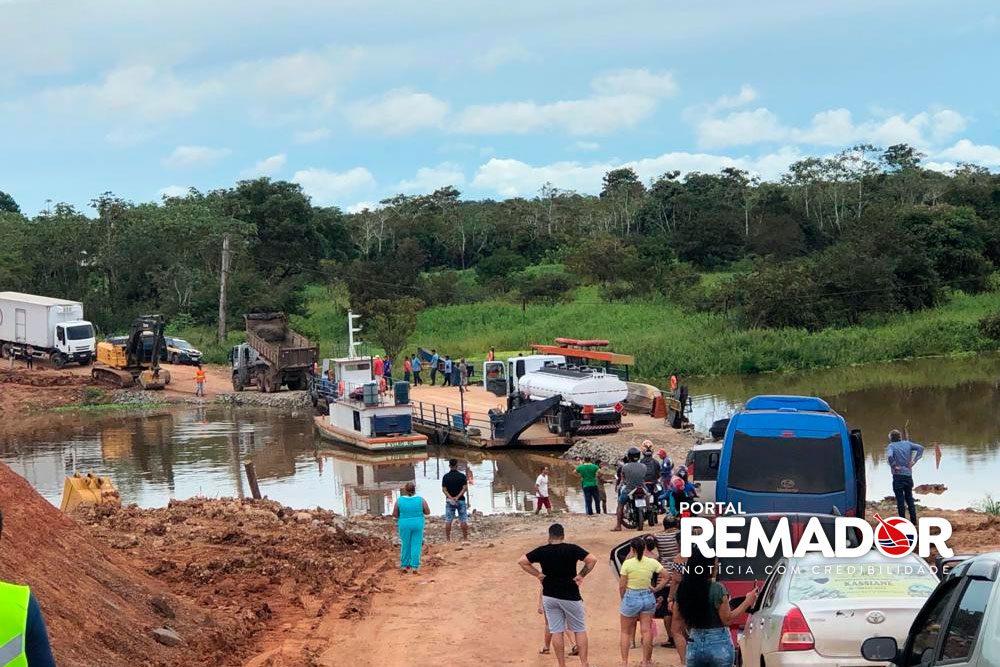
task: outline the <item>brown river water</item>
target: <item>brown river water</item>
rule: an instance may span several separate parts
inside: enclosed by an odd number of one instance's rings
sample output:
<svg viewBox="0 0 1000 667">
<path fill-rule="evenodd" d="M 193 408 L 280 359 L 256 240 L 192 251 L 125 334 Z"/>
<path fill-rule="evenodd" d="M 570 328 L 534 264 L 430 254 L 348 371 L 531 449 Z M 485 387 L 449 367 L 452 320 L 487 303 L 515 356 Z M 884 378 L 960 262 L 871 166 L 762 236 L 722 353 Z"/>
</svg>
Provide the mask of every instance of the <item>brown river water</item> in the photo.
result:
<svg viewBox="0 0 1000 667">
<path fill-rule="evenodd" d="M 558 453 L 520 450 L 492 452 L 438 447 L 413 452 L 381 455 L 334 449 L 314 435 L 311 414 L 289 415 L 272 411 L 212 405 L 204 408 L 180 408 L 157 414 L 94 415 L 59 413 L 27 440 L 0 441 L 0 460 L 12 467 L 53 503 L 59 503 L 64 477 L 76 471 L 111 476 L 125 501 L 143 506 L 162 506 L 172 498 L 237 496 L 249 493 L 242 472 L 242 461 L 253 460 L 263 494 L 295 508 L 322 507 L 346 514 L 388 512 L 403 482 L 413 480 L 436 514 L 444 511 L 439 479 L 447 470 L 447 460 L 455 456 L 472 475 L 471 507 L 485 513 L 531 510 L 535 476 L 546 463 L 553 467 L 550 485 L 555 508 L 581 511 L 583 499 L 569 466 L 555 459 Z M 886 433 L 907 423 L 912 440 L 928 446 L 927 459 L 915 468 L 915 483 L 944 483 L 948 490 L 941 495 L 917 496 L 927 506 L 947 508 L 973 507 L 997 487 L 1000 469 L 1000 356 L 985 355 L 950 359 L 930 359 L 790 374 L 692 379 L 692 421 L 705 432 L 713 420 L 727 416 L 750 396 L 763 393 L 807 394 L 823 397 L 855 427 L 863 430 L 868 457 L 869 500 L 891 494 L 891 479 L 882 459 Z M 940 442 L 942 455 L 939 468 L 935 466 L 932 443 Z"/>
</svg>

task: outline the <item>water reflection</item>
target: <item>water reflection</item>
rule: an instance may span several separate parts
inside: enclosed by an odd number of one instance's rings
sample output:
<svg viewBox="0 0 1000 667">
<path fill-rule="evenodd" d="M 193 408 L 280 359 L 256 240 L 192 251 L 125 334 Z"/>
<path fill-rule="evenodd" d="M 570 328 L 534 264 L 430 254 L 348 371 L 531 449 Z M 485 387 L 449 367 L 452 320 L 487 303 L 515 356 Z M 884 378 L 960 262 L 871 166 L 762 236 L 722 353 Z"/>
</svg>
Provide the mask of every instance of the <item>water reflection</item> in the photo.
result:
<svg viewBox="0 0 1000 667">
<path fill-rule="evenodd" d="M 37 429 L 29 436 L 0 440 L 0 459 L 24 477 L 50 501 L 58 504 L 65 475 L 79 471 L 111 476 L 125 501 L 145 506 L 163 506 L 172 498 L 243 496 L 246 492 L 242 463 L 248 459 L 254 463 L 262 493 L 291 507 L 323 507 L 344 514 L 389 513 L 403 483 L 413 480 L 435 513 L 444 513 L 444 498 L 439 484 L 453 456 L 470 478 L 471 508 L 487 513 L 533 510 L 534 480 L 544 465 L 550 465 L 553 505 L 560 509 L 582 510 L 583 498 L 567 465 L 542 452 L 488 452 L 446 448 L 378 454 L 349 449 L 333 449 L 314 435 L 311 415 L 287 416 L 270 411 L 214 406 L 155 414 L 102 417 L 78 416 L 70 427 L 63 418 L 51 433 Z"/>
</svg>

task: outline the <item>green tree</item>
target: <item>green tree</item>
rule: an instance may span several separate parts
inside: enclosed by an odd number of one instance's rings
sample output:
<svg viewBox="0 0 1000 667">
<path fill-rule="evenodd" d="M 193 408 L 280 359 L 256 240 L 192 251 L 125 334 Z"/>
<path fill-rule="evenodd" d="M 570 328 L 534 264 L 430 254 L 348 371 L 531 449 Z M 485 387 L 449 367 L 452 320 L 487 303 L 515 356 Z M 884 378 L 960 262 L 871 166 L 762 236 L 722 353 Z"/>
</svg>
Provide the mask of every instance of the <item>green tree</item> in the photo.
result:
<svg viewBox="0 0 1000 667">
<path fill-rule="evenodd" d="M 0 191 L 0 213 L 7 213 L 20 214 L 21 212 L 20 208 L 12 196 L 5 192 Z"/>
<path fill-rule="evenodd" d="M 551 304 L 570 301 L 573 296 L 573 291 L 579 283 L 573 275 L 563 272 L 536 272 L 524 271 L 516 276 L 514 281 L 516 285 L 518 300 L 523 303 L 540 303 Z"/>
<path fill-rule="evenodd" d="M 407 341 L 416 329 L 417 317 L 423 306 L 423 302 L 413 297 L 404 297 L 395 299 L 380 299 L 373 301 L 364 322 L 366 331 L 373 341 L 383 349 L 388 358 L 396 359 L 406 346 Z"/>
</svg>

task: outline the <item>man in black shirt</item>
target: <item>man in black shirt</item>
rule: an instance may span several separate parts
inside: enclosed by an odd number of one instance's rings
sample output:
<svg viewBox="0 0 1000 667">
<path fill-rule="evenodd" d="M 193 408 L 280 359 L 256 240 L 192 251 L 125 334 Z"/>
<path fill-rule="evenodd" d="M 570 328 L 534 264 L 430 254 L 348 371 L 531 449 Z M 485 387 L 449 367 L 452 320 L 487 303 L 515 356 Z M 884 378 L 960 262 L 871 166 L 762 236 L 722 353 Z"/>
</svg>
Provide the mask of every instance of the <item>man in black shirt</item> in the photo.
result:
<svg viewBox="0 0 1000 667">
<path fill-rule="evenodd" d="M 585 612 L 579 588 L 585 576 L 592 571 L 597 561 L 596 557 L 577 545 L 564 542 L 565 533 L 562 524 L 555 523 L 550 526 L 548 544 L 535 549 L 520 558 L 519 565 L 524 571 L 539 579 L 542 585 L 542 602 L 549 630 L 552 635 L 552 643 L 559 667 L 565 667 L 565 652 L 564 632 L 568 630 L 575 635 L 582 667 L 589 667 L 587 638 L 585 622 Z M 580 560 L 584 563 L 583 568 L 577 573 L 577 564 Z M 535 562 L 541 566 L 541 572 L 534 567 Z"/>
<path fill-rule="evenodd" d="M 468 488 L 468 477 L 458 469 L 458 459 L 450 459 L 449 464 L 450 471 L 442 477 L 442 489 L 446 499 L 445 525 L 446 539 L 450 542 L 453 522 L 457 514 L 460 524 L 464 540 L 468 540 L 468 522 L 466 493 Z"/>
</svg>

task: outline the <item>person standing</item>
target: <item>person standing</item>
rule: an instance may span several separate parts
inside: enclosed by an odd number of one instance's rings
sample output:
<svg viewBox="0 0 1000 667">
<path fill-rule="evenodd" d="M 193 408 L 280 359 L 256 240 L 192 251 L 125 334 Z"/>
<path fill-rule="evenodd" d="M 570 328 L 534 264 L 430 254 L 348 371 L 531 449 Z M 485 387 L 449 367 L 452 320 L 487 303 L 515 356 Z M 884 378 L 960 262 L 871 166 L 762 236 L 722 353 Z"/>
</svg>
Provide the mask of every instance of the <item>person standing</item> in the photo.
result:
<svg viewBox="0 0 1000 667">
<path fill-rule="evenodd" d="M 27 345 L 25 349 L 26 358 L 25 360 L 27 369 L 33 369 L 34 357 L 34 351 L 33 346 Z"/>
<path fill-rule="evenodd" d="M 923 457 L 924 447 L 905 438 L 899 430 L 893 429 L 889 434 L 889 441 L 886 451 L 887 460 L 892 473 L 892 488 L 896 499 L 898 516 L 905 517 L 905 513 L 908 508 L 911 521 L 916 524 L 917 516 L 913 492 L 914 483 L 912 475 L 912 467 Z"/>
<path fill-rule="evenodd" d="M 0 581 L 0 648 L 3 652 L 4 665 L 11 667 L 55 667 L 55 662 L 41 609 L 29 587 Z M 2 535 L 3 517 L 0 513 L 0 535 Z"/>
<path fill-rule="evenodd" d="M 383 376 L 384 372 L 384 363 L 380 356 L 376 355 L 373 361 L 373 369 L 374 377 L 373 379 L 378 383 Z"/>
<path fill-rule="evenodd" d="M 593 462 L 598 466 L 597 478 L 598 486 L 598 507 L 597 512 L 603 514 L 608 514 L 607 501 L 607 494 L 606 485 L 614 480 L 606 469 L 603 463 L 599 458 Z"/>
<path fill-rule="evenodd" d="M 619 580 L 620 606 L 620 653 L 623 667 L 627 667 L 630 649 L 635 633 L 635 626 L 638 621 L 642 644 L 643 656 L 642 665 L 650 665 L 652 656 L 652 640 L 653 618 L 656 607 L 656 594 L 668 585 L 668 578 L 663 567 L 657 559 L 647 556 L 645 539 L 640 535 L 631 540 L 632 556 L 624 561 L 621 567 Z"/>
<path fill-rule="evenodd" d="M 405 484 L 401 495 L 397 500 L 392 515 L 397 521 L 397 529 L 400 540 L 400 573 L 406 573 L 411 571 L 416 574 L 419 570 L 422 550 L 425 521 L 425 517 L 430 514 L 430 509 L 425 499 L 416 495 L 416 489 L 414 481 L 410 481 Z"/>
<path fill-rule="evenodd" d="M 392 385 L 392 375 L 393 363 L 391 357 L 386 357 L 383 367 L 383 376 L 385 379 L 387 384 L 390 386 Z"/>
<path fill-rule="evenodd" d="M 495 361 L 495 347 L 491 346 L 487 354 L 487 361 L 490 362 Z"/>
<path fill-rule="evenodd" d="M 194 377 L 196 385 L 196 396 L 200 397 L 204 397 L 204 386 L 206 379 L 206 373 L 199 361 Z"/>
<path fill-rule="evenodd" d="M 657 455 L 660 459 L 660 482 L 661 488 L 664 492 L 669 488 L 669 484 L 673 474 L 673 463 L 667 454 L 666 450 L 662 448 L 658 451 Z"/>
<path fill-rule="evenodd" d="M 582 667 L 589 667 L 588 652 L 588 642 L 585 619 L 585 609 L 580 592 L 580 587 L 584 579 L 596 566 L 597 558 L 576 544 L 566 543 L 564 526 L 555 522 L 548 528 L 548 543 L 529 552 L 519 559 L 518 564 L 527 573 L 537 578 L 542 584 L 542 604 L 558 665 L 562 667 L 566 666 L 564 632 L 568 630 L 574 633 L 579 651 L 578 655 Z M 584 566 L 577 572 L 577 565 L 581 561 Z M 540 571 L 536 568 L 535 563 L 541 567 Z"/>
<path fill-rule="evenodd" d="M 440 358 L 435 349 L 431 349 L 431 357 L 429 362 L 430 366 L 430 382 L 431 386 L 435 386 L 436 382 L 436 377 Z"/>
<path fill-rule="evenodd" d="M 696 548 L 688 560 L 685 573 L 676 591 L 674 614 L 679 616 L 689 631 L 690 636 L 685 653 L 685 667 L 731 667 L 735 659 L 735 650 L 731 636 L 729 626 L 752 606 L 759 595 L 756 588 L 750 590 L 741 604 L 734 609 L 730 606 L 728 593 L 723 585 L 715 581 L 717 566 L 714 560 L 707 557 Z"/>
<path fill-rule="evenodd" d="M 415 354 L 412 358 L 411 368 L 412 368 L 414 383 L 415 386 L 422 385 L 423 383 L 421 376 L 422 366 L 419 356 Z"/>
<path fill-rule="evenodd" d="M 459 360 L 459 384 L 463 387 L 468 386 L 468 381 L 469 375 L 468 370 L 468 366 L 464 357 Z"/>
<path fill-rule="evenodd" d="M 539 514 L 541 507 L 546 507 L 548 513 L 552 513 L 552 507 L 549 495 L 549 470 L 548 466 L 543 466 L 541 473 L 537 477 L 535 481 L 536 503 L 535 515 Z"/>
<path fill-rule="evenodd" d="M 594 515 L 595 506 L 599 512 L 599 493 L 597 477 L 598 466 L 593 463 L 591 456 L 585 456 L 583 464 L 576 467 L 575 471 L 581 477 L 581 487 L 583 492 L 585 503 L 585 507 L 587 515 Z"/>
<path fill-rule="evenodd" d="M 409 385 L 411 381 L 412 368 L 412 364 L 409 357 L 404 355 L 404 362 L 403 366 L 404 376 L 404 381 Z"/>
<path fill-rule="evenodd" d="M 452 386 L 452 362 L 449 356 L 446 354 L 442 363 L 443 379 L 443 386 Z"/>
<path fill-rule="evenodd" d="M 468 479 L 466 475 L 458 470 L 458 460 L 453 458 L 449 460 L 449 472 L 442 477 L 442 490 L 446 497 L 445 526 L 446 541 L 451 541 L 452 525 L 457 515 L 464 540 L 468 540 L 468 524 L 467 503 Z"/>
</svg>

